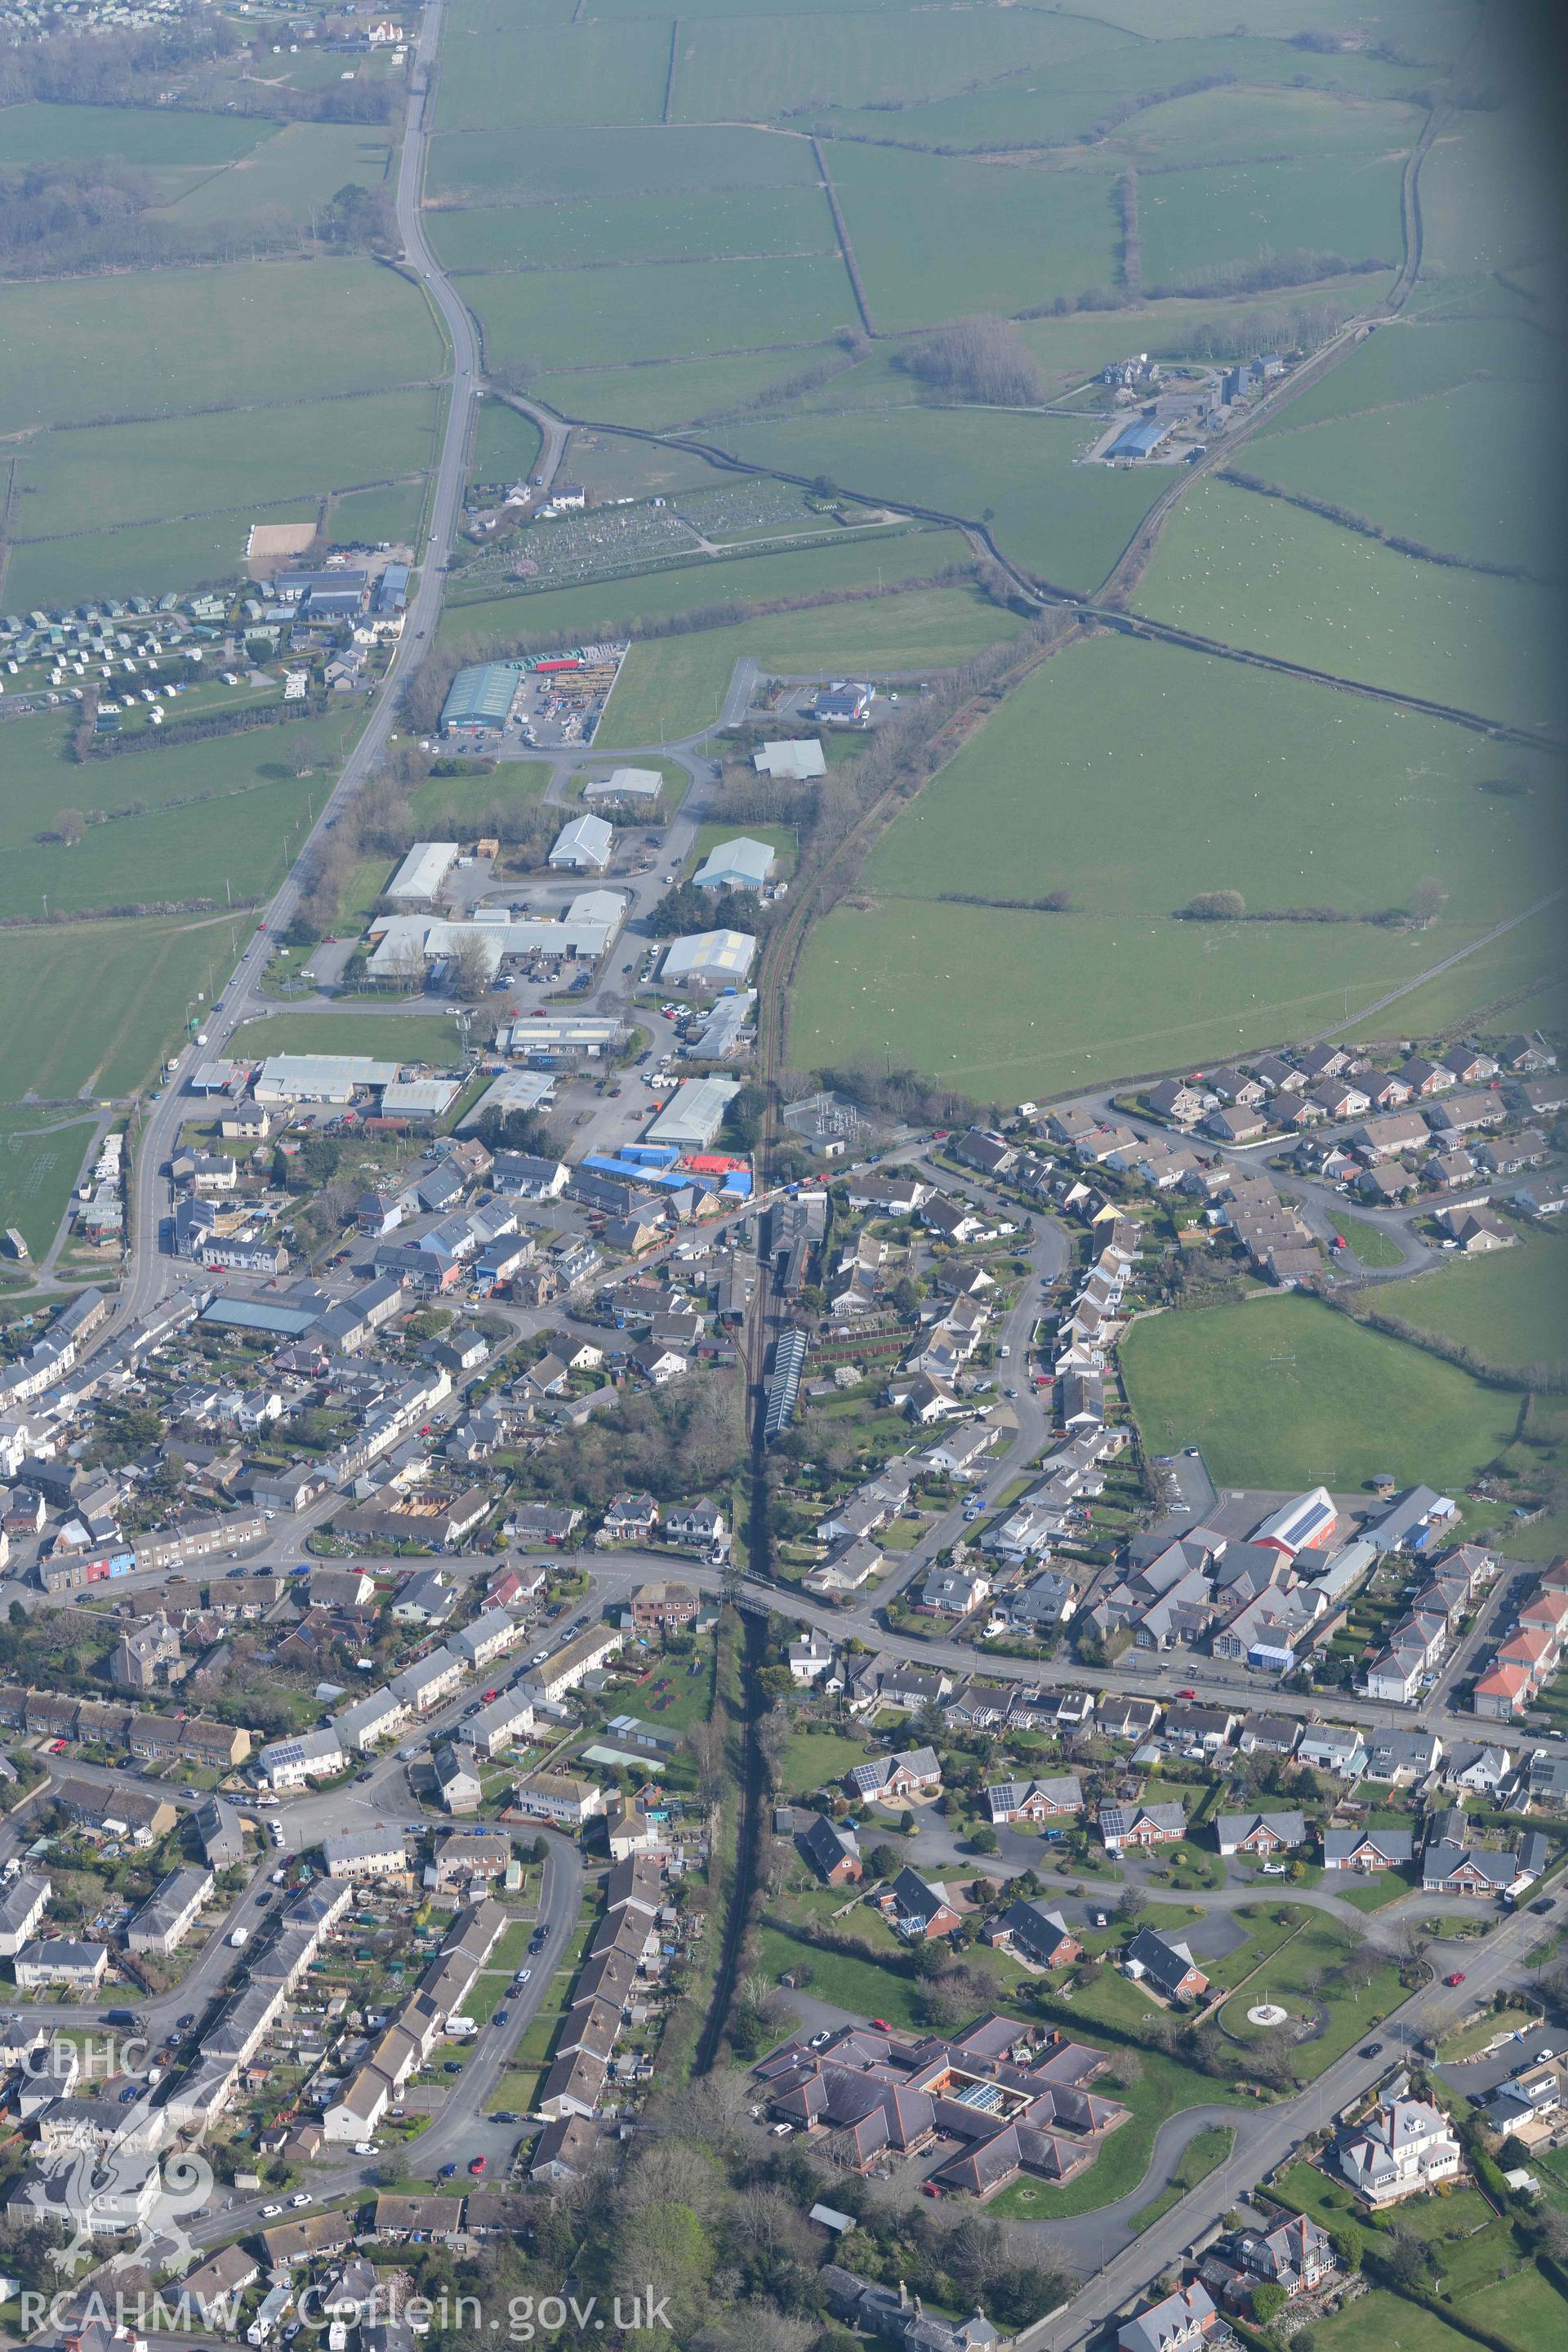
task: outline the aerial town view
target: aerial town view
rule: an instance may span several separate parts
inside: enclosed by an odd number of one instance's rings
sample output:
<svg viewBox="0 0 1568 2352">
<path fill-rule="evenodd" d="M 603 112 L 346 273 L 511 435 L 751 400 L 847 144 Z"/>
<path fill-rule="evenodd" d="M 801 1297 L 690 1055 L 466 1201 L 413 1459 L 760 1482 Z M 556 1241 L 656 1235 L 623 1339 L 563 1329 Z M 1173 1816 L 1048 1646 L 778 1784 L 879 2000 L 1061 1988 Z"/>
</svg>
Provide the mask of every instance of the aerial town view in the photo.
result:
<svg viewBox="0 0 1568 2352">
<path fill-rule="evenodd" d="M 1568 2325 L 1568 538 L 1561 444 L 1568 23 L 1559 0 L 0 0 L 0 2352 L 1563 2352 Z"/>
</svg>

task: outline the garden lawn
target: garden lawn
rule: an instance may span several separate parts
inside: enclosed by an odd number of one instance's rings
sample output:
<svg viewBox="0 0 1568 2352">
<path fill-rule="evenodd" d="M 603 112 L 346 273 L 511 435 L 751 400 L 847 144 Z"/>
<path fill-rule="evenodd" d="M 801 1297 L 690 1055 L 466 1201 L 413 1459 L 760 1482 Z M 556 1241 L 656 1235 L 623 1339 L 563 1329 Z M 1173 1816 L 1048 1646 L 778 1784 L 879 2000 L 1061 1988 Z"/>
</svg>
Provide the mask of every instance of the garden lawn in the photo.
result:
<svg viewBox="0 0 1568 2352">
<path fill-rule="evenodd" d="M 1297 2045 L 1291 2063 L 1298 2081 L 1312 2080 L 1405 1998 L 1395 1967 L 1384 1965 L 1365 1986 L 1351 1990 L 1339 1983 L 1328 1984 L 1327 1975 L 1352 1947 L 1352 1938 L 1331 1920 L 1316 1919 L 1282 1946 L 1226 2004 L 1220 2020 L 1226 2030 L 1243 2039 L 1260 2031 L 1247 2022 L 1246 2010 L 1266 2000 L 1273 2000 L 1298 2018 L 1310 2011 L 1315 2000 L 1323 2015 L 1324 2032 Z M 1313 1992 L 1311 1979 L 1323 1979 Z"/>
<path fill-rule="evenodd" d="M 1365 2209 L 1345 2184 L 1306 2162 L 1296 2162 L 1280 2177 L 1278 2191 L 1280 2200 L 1291 2210 L 1304 2212 L 1330 2230 L 1348 2217 L 1363 2217 Z"/>
<path fill-rule="evenodd" d="M 1313 2336 L 1324 2352 L 1389 2352 L 1392 2346 L 1399 2352 L 1466 2352 L 1474 2341 L 1431 2312 L 1385 2290 L 1375 2289 L 1345 2306 L 1331 2319 L 1314 2325 Z"/>
<path fill-rule="evenodd" d="M 1170 2116 L 1190 2109 L 1237 2104 L 1227 2088 L 1170 2057 L 1140 2052 L 1140 2079 L 1123 2090 L 1102 2079 L 1096 2095 L 1111 2096 L 1130 2108 L 1131 2116 L 1106 2139 L 1092 2168 L 1063 2187 L 1025 2178 L 1015 2181 L 987 2203 L 994 2218 L 1051 2221 L 1090 2211 L 1131 2194 L 1148 2174 L 1156 2131 Z"/>
<path fill-rule="evenodd" d="M 1568 1349 L 1568 1250 L 1559 1234 L 1532 1234 L 1510 1251 L 1450 1264 L 1400 1286 L 1389 1302 L 1389 1310 L 1402 1320 L 1471 1349 L 1487 1363 L 1509 1366 L 1537 1363 L 1561 1370 Z"/>
<path fill-rule="evenodd" d="M 879 1964 L 868 1951 L 864 1958 L 823 1950 L 776 1927 L 763 1927 L 759 1935 L 759 1951 L 762 1969 L 774 1979 L 804 1962 L 811 1966 L 810 1995 L 861 2019 L 882 2016 L 894 2027 L 914 2029 L 917 2025 L 916 2003 L 920 1989 L 913 1981 Z"/>
<path fill-rule="evenodd" d="M 96 1124 L 92 1117 L 68 1124 L 41 1112 L 0 1112 L 0 1229 L 14 1227 L 20 1231 L 36 1260 L 45 1255 L 68 1206 Z"/>
<path fill-rule="evenodd" d="M 1213 2126 L 1205 2127 L 1191 2141 L 1179 2160 L 1173 2179 L 1150 2204 L 1133 2215 L 1131 2226 L 1139 2233 L 1152 2226 L 1229 2157 L 1235 2142 L 1235 2131 L 1229 2126 Z"/>
<path fill-rule="evenodd" d="M 1334 1220 L 1336 1230 L 1349 1243 L 1352 1253 L 1363 1266 L 1372 1269 L 1385 1269 L 1404 1263 L 1404 1254 L 1397 1244 L 1384 1230 L 1364 1222 L 1337 1213 Z M 1402 1301 L 1408 1294 L 1403 1289 L 1399 1295 Z"/>
<path fill-rule="evenodd" d="M 542 2078 L 543 2069 L 510 2069 L 502 2074 L 486 2104 L 485 2112 L 489 2116 L 500 2111 L 527 2115 L 532 2111 Z"/>
<path fill-rule="evenodd" d="M 1363 1486 L 1376 1471 L 1387 1470 L 1402 1486 L 1425 1477 L 1447 1492 L 1460 1492 L 1512 1436 L 1516 1401 L 1446 1363 L 1362 1327 L 1313 1300 L 1286 1297 L 1136 1323 L 1122 1343 L 1121 1362 L 1128 1392 L 1148 1446 L 1162 1453 L 1199 1443 L 1215 1482 L 1223 1486 L 1298 1487 L 1318 1480 L 1339 1493 Z"/>
<path fill-rule="evenodd" d="M 781 1782 L 791 1791 L 802 1794 L 840 1780 L 852 1767 L 868 1759 L 864 1744 L 832 1732 L 800 1729 L 792 1733 L 785 1744 L 780 1764 Z"/>
<path fill-rule="evenodd" d="M 1309 513 L 1213 479 L 1196 485 L 1163 534 L 1137 597 L 1139 610 L 1226 642 L 1495 719 L 1561 734 L 1564 693 L 1552 656 L 1565 628 L 1563 591 L 1426 563 Z"/>
<path fill-rule="evenodd" d="M 1390 1869 L 1342 1886 L 1335 1885 L 1331 1891 L 1341 1899 L 1364 1914 L 1379 1910 L 1414 1891 L 1416 1883 L 1413 1874 L 1398 1869 Z M 1331 1874 L 1336 1879 L 1341 1874 Z"/>
</svg>

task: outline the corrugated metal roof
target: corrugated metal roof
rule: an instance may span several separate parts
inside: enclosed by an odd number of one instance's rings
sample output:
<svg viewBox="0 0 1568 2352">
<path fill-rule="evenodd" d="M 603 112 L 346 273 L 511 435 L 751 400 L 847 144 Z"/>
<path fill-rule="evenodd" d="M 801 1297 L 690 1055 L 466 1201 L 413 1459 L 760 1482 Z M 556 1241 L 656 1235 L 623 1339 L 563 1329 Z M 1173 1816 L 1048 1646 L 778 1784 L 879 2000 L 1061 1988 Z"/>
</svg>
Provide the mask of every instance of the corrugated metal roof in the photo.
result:
<svg viewBox="0 0 1568 2352">
<path fill-rule="evenodd" d="M 489 663 L 464 667 L 455 676 L 441 715 L 441 726 L 479 725 L 498 728 L 504 725 L 524 671 L 520 664 Z"/>
<path fill-rule="evenodd" d="M 714 845 L 701 867 L 691 877 L 698 887 L 716 887 L 725 886 L 761 888 L 775 861 L 775 853 L 769 844 L 749 836 L 739 836 Z"/>
<path fill-rule="evenodd" d="M 755 956 L 757 942 L 754 936 L 728 929 L 720 929 L 699 934 L 687 935 L 674 941 L 666 952 L 661 977 L 668 982 L 685 977 L 706 980 L 743 981 Z"/>
<path fill-rule="evenodd" d="M 426 842 L 414 845 L 387 887 L 386 896 L 393 898 L 433 898 L 458 855 L 459 845 L 457 842 Z"/>
</svg>

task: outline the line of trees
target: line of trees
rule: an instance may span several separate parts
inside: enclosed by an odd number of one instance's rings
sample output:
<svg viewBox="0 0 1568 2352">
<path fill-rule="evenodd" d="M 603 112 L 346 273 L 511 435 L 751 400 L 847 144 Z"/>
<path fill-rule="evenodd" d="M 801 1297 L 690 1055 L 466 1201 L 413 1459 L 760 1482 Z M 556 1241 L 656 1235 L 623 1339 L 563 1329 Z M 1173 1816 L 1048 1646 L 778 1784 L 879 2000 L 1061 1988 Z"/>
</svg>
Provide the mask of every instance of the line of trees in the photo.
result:
<svg viewBox="0 0 1568 2352">
<path fill-rule="evenodd" d="M 1266 247 L 1255 260 L 1217 264 L 1184 280 L 1144 287 L 1143 298 L 1151 301 L 1171 299 L 1230 297 L 1318 282 L 1341 276 L 1367 275 L 1393 269 L 1394 262 L 1376 256 L 1353 260 L 1333 252 L 1299 248 L 1278 254 Z"/>
</svg>

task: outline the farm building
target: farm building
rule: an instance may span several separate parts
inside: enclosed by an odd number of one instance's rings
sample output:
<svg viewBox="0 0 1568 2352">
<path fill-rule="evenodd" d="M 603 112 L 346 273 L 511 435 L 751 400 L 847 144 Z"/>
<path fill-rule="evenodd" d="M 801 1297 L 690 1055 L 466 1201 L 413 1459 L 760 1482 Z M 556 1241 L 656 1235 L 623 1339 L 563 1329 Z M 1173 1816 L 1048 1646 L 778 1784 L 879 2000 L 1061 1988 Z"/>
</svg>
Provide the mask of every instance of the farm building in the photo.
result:
<svg viewBox="0 0 1568 2352">
<path fill-rule="evenodd" d="M 675 940 L 666 952 L 660 975 L 667 985 L 684 982 L 720 986 L 744 981 L 756 953 L 757 942 L 755 937 L 725 929 L 704 933 L 687 935 Z"/>
<path fill-rule="evenodd" d="M 506 663 L 488 663 L 462 668 L 453 681 L 441 713 L 440 729 L 444 734 L 465 730 L 498 733 L 504 730 L 511 712 L 513 701 L 523 674 L 521 666 Z"/>
<path fill-rule="evenodd" d="M 1106 454 L 1107 462 L 1127 459 L 1141 460 L 1150 458 L 1169 436 L 1171 425 L 1152 418 L 1128 426 Z"/>
<path fill-rule="evenodd" d="M 613 828 L 606 820 L 585 814 L 569 821 L 559 835 L 550 853 L 548 862 L 552 868 L 601 871 L 609 859 L 613 839 Z"/>
<path fill-rule="evenodd" d="M 415 844 L 387 887 L 385 898 L 403 903 L 432 903 L 458 854 L 458 843 L 437 842 Z"/>
<path fill-rule="evenodd" d="M 692 877 L 696 887 L 707 889 L 735 888 L 760 889 L 768 878 L 776 858 L 769 844 L 744 835 L 716 845 L 704 863 Z"/>
</svg>

